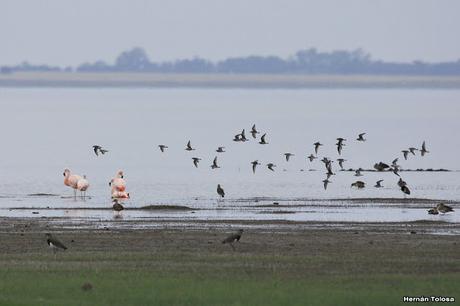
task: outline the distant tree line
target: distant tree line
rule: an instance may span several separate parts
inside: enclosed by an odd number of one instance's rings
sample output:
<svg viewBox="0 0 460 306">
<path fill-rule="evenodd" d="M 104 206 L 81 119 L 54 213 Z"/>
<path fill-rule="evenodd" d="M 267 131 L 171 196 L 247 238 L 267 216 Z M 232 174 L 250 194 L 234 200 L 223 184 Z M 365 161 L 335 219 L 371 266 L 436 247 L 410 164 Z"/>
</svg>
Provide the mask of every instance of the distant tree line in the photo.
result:
<svg viewBox="0 0 460 306">
<path fill-rule="evenodd" d="M 16 66 L 6 66 L 0 67 L 0 73 L 10 73 L 20 71 L 46 71 L 109 72 L 134 72 L 157 73 L 198 73 L 249 74 L 253 73 L 258 74 L 358 74 L 393 75 L 460 75 L 460 60 L 452 62 L 430 63 L 419 61 L 408 63 L 396 63 L 372 60 L 369 54 L 360 49 L 352 51 L 344 51 L 320 52 L 313 48 L 299 51 L 287 59 L 274 56 L 253 56 L 229 58 L 218 62 L 214 62 L 197 57 L 190 59 L 183 59 L 170 62 L 152 62 L 142 48 L 135 48 L 131 50 L 123 52 L 116 58 L 115 64 L 109 64 L 103 61 L 97 61 L 93 63 L 84 63 L 73 69 L 69 67 L 63 68 L 44 65 L 31 65 L 26 62 Z"/>
</svg>

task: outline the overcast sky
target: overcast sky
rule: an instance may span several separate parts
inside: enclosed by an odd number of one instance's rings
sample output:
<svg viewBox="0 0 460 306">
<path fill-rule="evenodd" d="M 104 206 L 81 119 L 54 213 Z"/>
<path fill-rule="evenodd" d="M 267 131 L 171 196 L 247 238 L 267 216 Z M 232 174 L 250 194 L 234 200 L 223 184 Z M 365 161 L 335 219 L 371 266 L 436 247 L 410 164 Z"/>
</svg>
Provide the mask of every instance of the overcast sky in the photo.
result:
<svg viewBox="0 0 460 306">
<path fill-rule="evenodd" d="M 42 63 L 62 65 L 76 65 L 83 62 L 101 59 L 112 62 L 120 52 L 136 46 L 144 47 L 153 62 L 198 56 L 214 60 L 230 57 L 257 54 L 287 57 L 300 49 L 315 47 L 323 51 L 361 48 L 372 54 L 372 58 L 393 61 L 410 61 L 417 59 L 428 61 L 460 60 L 460 0 L 319 0 L 315 1 L 299 0 L 202 0 L 198 1 L 188 0 L 149 1 L 135 0 L 0 0 L 0 64 L 15 64 L 27 60 L 32 63 Z"/>
</svg>

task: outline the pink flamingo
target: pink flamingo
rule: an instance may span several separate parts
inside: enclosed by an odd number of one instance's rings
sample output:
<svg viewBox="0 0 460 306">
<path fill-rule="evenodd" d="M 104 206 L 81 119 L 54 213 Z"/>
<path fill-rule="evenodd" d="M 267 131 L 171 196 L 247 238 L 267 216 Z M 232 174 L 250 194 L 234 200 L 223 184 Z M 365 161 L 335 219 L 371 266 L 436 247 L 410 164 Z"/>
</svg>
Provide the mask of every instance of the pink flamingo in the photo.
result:
<svg viewBox="0 0 460 306">
<path fill-rule="evenodd" d="M 109 186 L 113 187 L 112 188 L 112 194 L 113 192 L 114 191 L 119 191 L 121 192 L 126 190 L 126 183 L 124 179 L 124 175 L 122 170 L 121 170 L 119 171 L 118 171 L 115 177 L 110 181 Z"/>
<path fill-rule="evenodd" d="M 129 193 L 125 191 L 114 191 L 116 190 L 112 191 L 112 199 L 129 199 L 130 197 Z"/>
<path fill-rule="evenodd" d="M 71 174 L 71 172 L 69 169 L 65 169 L 63 174 L 64 176 L 64 184 L 74 189 L 74 197 L 76 200 L 76 193 L 78 181 L 82 179 L 82 177 L 78 175 L 74 174 Z"/>
<path fill-rule="evenodd" d="M 86 178 L 86 175 L 83 175 L 83 178 L 77 181 L 77 189 L 81 192 L 81 196 L 83 199 L 84 200 L 86 196 L 86 190 L 90 187 L 89 182 Z"/>
</svg>

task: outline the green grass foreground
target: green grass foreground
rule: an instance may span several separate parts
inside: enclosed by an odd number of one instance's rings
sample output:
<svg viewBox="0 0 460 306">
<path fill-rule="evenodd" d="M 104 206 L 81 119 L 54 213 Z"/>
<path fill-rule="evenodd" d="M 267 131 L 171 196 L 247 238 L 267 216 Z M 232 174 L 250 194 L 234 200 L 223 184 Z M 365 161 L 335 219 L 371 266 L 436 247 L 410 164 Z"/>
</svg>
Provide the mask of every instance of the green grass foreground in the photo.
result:
<svg viewBox="0 0 460 306">
<path fill-rule="evenodd" d="M 126 252 L 118 254 L 106 254 L 98 252 L 72 254 L 70 253 L 58 254 L 57 261 L 51 254 L 39 254 L 5 255 L 1 256 L 0 279 L 0 305 L 10 306 L 21 305 L 65 306 L 80 305 L 260 305 L 392 305 L 401 304 L 402 296 L 439 295 L 451 296 L 459 293 L 460 273 L 431 274 L 359 273 L 347 276 L 342 273 L 321 273 L 317 276 L 310 271 L 309 265 L 327 266 L 327 258 L 296 256 L 255 256 L 238 254 L 220 255 L 177 256 L 164 254 L 158 255 L 141 252 Z M 93 288 L 87 291 L 82 290 L 82 285 L 87 282 L 92 284 Z M 348 265 L 358 264 L 347 262 Z M 302 275 L 304 269 L 307 274 Z"/>
</svg>

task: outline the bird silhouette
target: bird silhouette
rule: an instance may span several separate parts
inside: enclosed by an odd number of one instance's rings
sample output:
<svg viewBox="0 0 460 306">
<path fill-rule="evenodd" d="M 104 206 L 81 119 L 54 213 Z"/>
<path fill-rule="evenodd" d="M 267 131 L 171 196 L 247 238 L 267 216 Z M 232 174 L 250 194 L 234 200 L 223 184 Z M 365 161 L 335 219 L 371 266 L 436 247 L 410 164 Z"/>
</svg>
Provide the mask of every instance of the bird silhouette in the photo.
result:
<svg viewBox="0 0 460 306">
<path fill-rule="evenodd" d="M 266 145 L 264 144 L 268 144 L 268 142 L 266 142 L 266 138 L 265 140 L 266 134 L 263 134 L 261 137 L 260 142 L 259 140 L 259 144 Z"/>
<path fill-rule="evenodd" d="M 94 145 L 93 148 L 93 150 L 97 157 L 98 155 L 99 157 L 99 153 L 101 153 L 103 155 L 109 151 L 105 149 L 104 150 L 101 146 L 97 145 Z"/>
<path fill-rule="evenodd" d="M 188 151 L 192 151 L 196 149 L 192 148 L 191 143 L 191 141 L 189 140 L 186 146 L 185 150 Z"/>
<path fill-rule="evenodd" d="M 429 151 L 427 151 L 425 143 L 425 141 L 423 141 L 421 151 L 420 149 L 421 155 L 422 156 L 423 156 L 427 153 L 429 153 Z"/>
<path fill-rule="evenodd" d="M 362 133 L 360 134 L 359 134 L 357 139 L 355 140 L 360 141 L 362 141 L 363 142 L 367 140 L 363 137 L 366 133 Z"/>
<path fill-rule="evenodd" d="M 286 161 L 289 162 L 291 156 L 294 156 L 294 154 L 290 153 L 284 153 Z"/>
<path fill-rule="evenodd" d="M 212 169 L 216 169 L 221 167 L 219 165 L 218 167 L 217 160 L 217 156 L 216 156 L 213 161 L 213 162 L 211 166 Z"/>
<path fill-rule="evenodd" d="M 256 125 L 254 124 L 251 129 L 251 134 L 253 138 L 256 138 L 259 133 L 256 128 Z"/>
<path fill-rule="evenodd" d="M 261 164 L 257 161 L 259 160 L 254 160 L 256 161 L 251 162 L 252 166 L 252 170 L 254 174 L 256 171 L 257 164 L 258 165 L 259 165 Z"/>
<path fill-rule="evenodd" d="M 379 188 L 381 188 L 384 187 L 380 184 L 385 180 L 379 180 L 375 183 L 377 184 L 373 187 Z"/>
<path fill-rule="evenodd" d="M 218 184 L 217 187 L 217 192 L 220 197 L 223 198 L 225 197 L 225 193 L 223 188 L 222 188 L 220 184 Z"/>
<path fill-rule="evenodd" d="M 276 167 L 276 165 L 272 163 L 268 163 L 267 166 L 268 169 L 272 171 L 276 171 L 272 168 Z"/>
<path fill-rule="evenodd" d="M 324 144 L 322 144 L 319 142 L 315 142 L 314 145 L 315 153 L 317 156 L 319 148 L 319 147 L 323 145 Z"/>
<path fill-rule="evenodd" d="M 317 158 L 315 155 L 311 154 L 306 158 L 310 160 L 310 162 L 314 162 L 312 161 Z"/>
<path fill-rule="evenodd" d="M 201 158 L 194 157 L 192 158 L 194 166 L 197 168 L 198 168 L 199 160 L 200 162 Z"/>
<path fill-rule="evenodd" d="M 225 147 L 218 147 L 218 150 L 217 148 L 216 152 L 221 153 L 227 152 L 223 149 L 225 149 Z"/>
<path fill-rule="evenodd" d="M 168 146 L 161 144 L 159 145 L 158 146 L 161 152 L 164 152 L 167 147 L 168 149 Z"/>
</svg>

